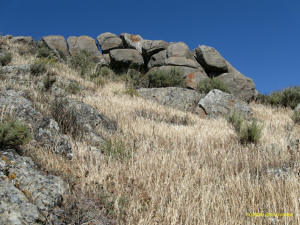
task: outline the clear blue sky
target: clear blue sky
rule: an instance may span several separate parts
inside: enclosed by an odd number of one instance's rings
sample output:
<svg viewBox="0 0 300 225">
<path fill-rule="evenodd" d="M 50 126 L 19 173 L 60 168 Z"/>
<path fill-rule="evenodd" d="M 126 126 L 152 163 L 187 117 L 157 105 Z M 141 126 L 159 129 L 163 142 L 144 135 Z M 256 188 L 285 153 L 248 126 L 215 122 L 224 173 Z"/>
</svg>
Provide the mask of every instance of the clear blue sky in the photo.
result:
<svg viewBox="0 0 300 225">
<path fill-rule="evenodd" d="M 31 35 L 37 40 L 45 35 L 58 34 L 67 37 L 73 35 L 88 35 L 94 37 L 104 32 L 112 32 L 118 35 L 123 32 L 139 34 L 146 39 L 161 39 L 167 41 L 182 41 L 188 44 L 192 49 L 201 44 L 209 45 L 215 47 L 230 63 L 244 74 L 252 78 L 256 84 L 258 91 L 262 93 L 267 93 L 290 86 L 300 85 L 300 74 L 298 66 L 300 66 L 300 0 L 213 0 L 205 1 L 197 0 L 191 1 L 147 0 L 86 0 L 82 1 L 70 0 L 2 0 L 0 11 L 0 31 L 3 35 L 10 34 L 15 36 L 20 35 Z"/>
</svg>

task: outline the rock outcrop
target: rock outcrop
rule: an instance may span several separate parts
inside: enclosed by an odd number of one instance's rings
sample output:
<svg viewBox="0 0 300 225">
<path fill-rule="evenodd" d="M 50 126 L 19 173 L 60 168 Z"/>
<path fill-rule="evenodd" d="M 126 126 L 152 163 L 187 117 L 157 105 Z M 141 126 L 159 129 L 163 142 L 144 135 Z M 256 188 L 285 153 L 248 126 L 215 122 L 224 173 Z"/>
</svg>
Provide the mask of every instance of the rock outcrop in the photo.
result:
<svg viewBox="0 0 300 225">
<path fill-rule="evenodd" d="M 64 155 L 69 158 L 72 158 L 72 150 L 70 145 L 66 137 L 61 134 L 58 124 L 53 119 L 44 117 L 41 113 L 35 110 L 31 102 L 22 96 L 25 94 L 21 92 L 17 92 L 13 90 L 4 89 L 0 91 L 0 108 L 5 116 L 9 112 L 13 113 L 16 119 L 29 125 L 33 134 L 34 140 L 40 145 L 46 148 L 50 149 L 54 152 L 58 154 Z"/>
<path fill-rule="evenodd" d="M 221 91 L 217 89 L 213 89 L 215 90 L 210 91 L 206 96 L 199 101 L 198 105 L 204 110 L 207 115 L 212 117 L 229 115 L 230 114 L 234 112 L 242 114 L 245 116 L 249 116 L 251 114 L 251 110 L 247 103 L 235 97 L 231 94 L 226 93 Z"/>
<path fill-rule="evenodd" d="M 111 50 L 109 54 L 110 54 L 111 67 L 117 71 L 117 72 L 126 70 L 130 66 L 140 68 L 144 65 L 144 61 L 142 56 L 137 50 L 133 49 L 113 49 L 115 50 Z"/>
<path fill-rule="evenodd" d="M 69 53 L 67 43 L 64 37 L 59 35 L 52 35 L 50 36 L 46 36 L 42 38 L 42 40 L 46 45 L 46 46 L 52 50 L 59 56 L 63 55 L 65 57 L 69 56 Z"/>
<path fill-rule="evenodd" d="M 109 53 L 110 50 L 115 49 L 122 48 L 123 46 L 122 40 L 116 35 L 112 33 L 108 32 L 101 34 L 97 37 L 97 39 L 102 50 L 103 54 Z"/>
<path fill-rule="evenodd" d="M 130 48 L 135 49 L 141 54 L 142 54 L 143 42 L 144 41 L 142 37 L 141 36 L 136 34 L 136 35 L 126 33 L 122 33 L 120 36 L 123 42 L 124 47 L 126 48 Z"/>
<path fill-rule="evenodd" d="M 295 107 L 294 111 L 300 113 L 300 103 Z"/>
</svg>

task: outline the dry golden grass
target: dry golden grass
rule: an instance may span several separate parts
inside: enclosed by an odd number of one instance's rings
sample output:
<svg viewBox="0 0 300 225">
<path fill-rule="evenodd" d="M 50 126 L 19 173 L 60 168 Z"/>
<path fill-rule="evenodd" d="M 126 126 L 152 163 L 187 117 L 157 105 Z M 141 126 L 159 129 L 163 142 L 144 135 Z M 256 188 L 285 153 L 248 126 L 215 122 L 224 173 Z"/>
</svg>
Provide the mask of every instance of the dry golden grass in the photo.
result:
<svg viewBox="0 0 300 225">
<path fill-rule="evenodd" d="M 277 109 L 255 104 L 251 105 L 255 115 L 263 126 L 261 141 L 256 145 L 240 146 L 234 130 L 228 122 L 224 119 L 211 120 L 162 106 L 156 103 L 136 97 L 131 97 L 124 94 L 125 88 L 123 83 L 109 83 L 103 88 L 94 87 L 92 83 L 82 80 L 76 73 L 65 66 L 61 65 L 55 69 L 59 75 L 68 79 L 76 79 L 83 85 L 91 88 L 82 96 L 72 96 L 93 106 L 104 114 L 118 122 L 118 130 L 114 135 L 103 134 L 115 143 L 121 140 L 125 148 L 130 149 L 131 154 L 129 158 L 119 159 L 93 151 L 84 143 L 76 142 L 70 138 L 74 152 L 74 158 L 69 161 L 42 149 L 34 149 L 27 146 L 29 152 L 41 166 L 54 173 L 59 174 L 69 181 L 73 188 L 98 201 L 106 208 L 105 212 L 116 220 L 118 224 L 141 224 L 145 225 L 166 224 L 271 224 L 271 218 L 255 217 L 247 217 L 245 213 L 293 213 L 295 216 L 279 218 L 280 224 L 300 224 L 300 218 L 298 214 L 300 201 L 300 181 L 298 176 L 299 146 L 293 144 L 300 136 L 299 126 L 294 125 L 290 117 L 291 111 L 283 109 Z M 284 179 L 277 178 L 268 173 L 268 168 L 279 168 L 289 164 L 292 168 L 291 175 Z M 168 122 L 175 116 L 179 118 L 186 117 L 190 122 L 186 125 L 178 125 Z M 137 114 L 137 111 L 149 112 L 149 116 L 145 118 Z M 161 121 L 154 120 L 157 115 L 161 115 Z M 105 193 L 108 197 L 102 197 Z"/>
</svg>

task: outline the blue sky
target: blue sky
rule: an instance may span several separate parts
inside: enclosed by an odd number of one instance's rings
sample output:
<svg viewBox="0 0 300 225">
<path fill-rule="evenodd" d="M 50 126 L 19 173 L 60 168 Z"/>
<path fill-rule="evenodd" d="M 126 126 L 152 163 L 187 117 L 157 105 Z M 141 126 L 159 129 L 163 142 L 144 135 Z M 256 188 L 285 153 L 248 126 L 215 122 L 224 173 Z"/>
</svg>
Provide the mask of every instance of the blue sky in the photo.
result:
<svg viewBox="0 0 300 225">
<path fill-rule="evenodd" d="M 67 37 L 73 35 L 88 35 L 95 38 L 103 32 L 112 32 L 118 34 L 124 32 L 139 34 L 146 39 L 173 41 L 182 41 L 188 44 L 191 49 L 203 44 L 215 47 L 229 62 L 241 72 L 253 79 L 259 92 L 265 93 L 291 86 L 300 85 L 300 74 L 298 66 L 300 62 L 300 0 L 217 0 L 201 1 L 153 0 L 149 1 L 141 0 L 87 0 L 83 1 L 69 0 L 2 0 L 0 11 L 0 31 L 3 35 L 10 34 L 15 36 L 22 35 L 31 35 L 37 40 L 46 35 L 59 34 Z"/>
</svg>

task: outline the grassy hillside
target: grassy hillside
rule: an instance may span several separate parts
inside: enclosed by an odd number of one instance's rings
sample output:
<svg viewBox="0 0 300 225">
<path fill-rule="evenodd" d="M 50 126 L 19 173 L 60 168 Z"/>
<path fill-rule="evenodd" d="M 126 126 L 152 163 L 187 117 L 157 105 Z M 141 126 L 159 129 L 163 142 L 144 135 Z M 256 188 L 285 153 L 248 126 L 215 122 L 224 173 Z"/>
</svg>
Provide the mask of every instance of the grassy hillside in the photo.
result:
<svg viewBox="0 0 300 225">
<path fill-rule="evenodd" d="M 102 113 L 118 122 L 118 131 L 112 135 L 100 130 L 108 140 L 102 153 L 90 149 L 88 144 L 80 142 L 69 136 L 74 152 L 74 158 L 70 161 L 45 149 L 31 148 L 26 153 L 34 158 L 37 163 L 51 173 L 60 175 L 69 182 L 72 192 L 65 199 L 66 216 L 72 216 L 74 220 L 80 221 L 80 217 L 90 211 L 100 210 L 105 212 L 107 216 L 113 218 L 117 224 L 230 224 L 271 224 L 271 218 L 253 217 L 246 216 L 247 213 L 294 213 L 293 217 L 278 218 L 282 224 L 300 224 L 299 210 L 300 198 L 299 162 L 300 158 L 299 150 L 300 128 L 292 119 L 293 110 L 251 103 L 254 114 L 262 128 L 262 137 L 257 144 L 240 145 L 235 129 L 223 118 L 215 119 L 201 118 L 195 115 L 168 108 L 133 95 L 128 95 L 128 89 L 123 81 L 106 81 L 105 85 L 100 86 L 93 82 L 80 76 L 79 72 L 60 62 L 47 65 L 49 71 L 66 80 L 74 80 L 85 89 L 74 94 L 70 93 L 70 97 L 80 100 L 98 109 Z M 45 91 L 38 91 L 29 85 L 16 84 L 13 88 L 27 90 L 36 107 L 46 115 L 50 114 L 49 93 Z M 16 45 L 12 52 L 12 61 L 9 65 L 31 64 L 36 60 L 34 55 L 20 55 Z M 69 206 L 76 203 L 79 210 L 76 214 L 68 215 Z M 2 87 L 12 85 L 1 79 L 0 83 Z M 273 174 L 281 168 L 280 177 Z"/>
</svg>

